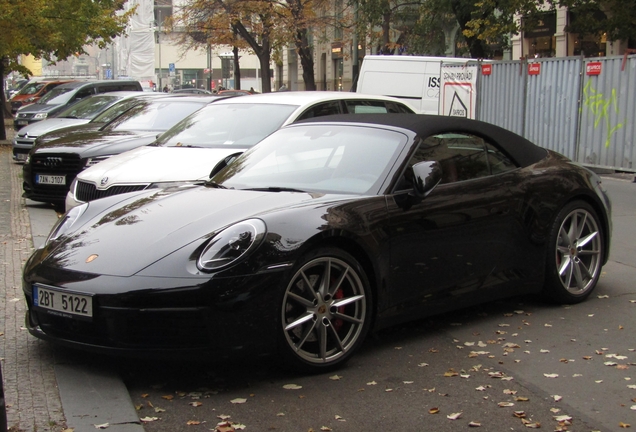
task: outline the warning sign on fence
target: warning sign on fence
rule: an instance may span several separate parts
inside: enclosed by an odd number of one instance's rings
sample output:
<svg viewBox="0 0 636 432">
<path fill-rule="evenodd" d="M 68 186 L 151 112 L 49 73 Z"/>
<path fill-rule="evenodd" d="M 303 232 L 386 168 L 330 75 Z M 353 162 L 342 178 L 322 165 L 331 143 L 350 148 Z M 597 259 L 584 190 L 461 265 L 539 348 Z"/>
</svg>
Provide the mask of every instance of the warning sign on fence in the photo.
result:
<svg viewBox="0 0 636 432">
<path fill-rule="evenodd" d="M 441 71 L 441 95 L 439 105 L 439 115 L 462 117 L 475 119 L 476 95 L 476 88 L 478 65 L 450 65 L 442 64 Z"/>
</svg>

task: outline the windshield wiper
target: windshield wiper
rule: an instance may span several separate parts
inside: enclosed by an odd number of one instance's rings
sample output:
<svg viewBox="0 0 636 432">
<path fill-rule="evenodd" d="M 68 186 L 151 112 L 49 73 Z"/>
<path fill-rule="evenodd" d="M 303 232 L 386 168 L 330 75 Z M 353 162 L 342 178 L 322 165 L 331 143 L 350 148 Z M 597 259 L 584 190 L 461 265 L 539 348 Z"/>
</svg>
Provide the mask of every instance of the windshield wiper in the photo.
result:
<svg viewBox="0 0 636 432">
<path fill-rule="evenodd" d="M 210 180 L 206 182 L 205 181 L 205 186 L 209 186 L 215 188 L 224 189 L 228 189 L 227 187 L 214 181 Z"/>
<path fill-rule="evenodd" d="M 306 191 L 294 188 L 285 187 L 273 186 L 271 187 L 256 188 L 252 188 L 242 189 L 245 190 L 259 191 L 280 192 L 302 192 L 302 193 L 306 192 Z"/>
</svg>

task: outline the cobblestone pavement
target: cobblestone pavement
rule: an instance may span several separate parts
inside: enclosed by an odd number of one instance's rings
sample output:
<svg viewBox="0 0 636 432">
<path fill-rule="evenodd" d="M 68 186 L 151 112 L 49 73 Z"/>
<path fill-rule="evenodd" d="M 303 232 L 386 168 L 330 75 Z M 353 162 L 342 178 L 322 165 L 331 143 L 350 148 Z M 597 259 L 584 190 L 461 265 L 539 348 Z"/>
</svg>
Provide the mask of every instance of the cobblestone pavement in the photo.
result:
<svg viewBox="0 0 636 432">
<path fill-rule="evenodd" d="M 26 306 L 21 287 L 21 273 L 23 265 L 33 250 L 29 217 L 24 200 L 21 196 L 22 172 L 21 165 L 12 162 L 10 142 L 13 136 L 13 131 L 6 127 L 8 141 L 0 141 L 0 275 L 3 289 L 0 295 L 0 356 L 4 385 L 9 431 L 40 432 L 47 431 L 56 432 L 66 430 L 65 419 L 57 386 L 54 368 L 54 352 L 51 346 L 29 335 L 24 324 Z"/>
</svg>

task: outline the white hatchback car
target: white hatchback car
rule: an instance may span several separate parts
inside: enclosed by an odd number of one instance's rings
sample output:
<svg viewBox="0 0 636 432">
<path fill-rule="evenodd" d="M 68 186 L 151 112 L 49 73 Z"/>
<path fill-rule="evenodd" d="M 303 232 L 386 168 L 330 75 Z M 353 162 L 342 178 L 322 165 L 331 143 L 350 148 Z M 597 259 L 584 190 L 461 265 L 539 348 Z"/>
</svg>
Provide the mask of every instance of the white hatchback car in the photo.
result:
<svg viewBox="0 0 636 432">
<path fill-rule="evenodd" d="M 111 157 L 81 172 L 74 181 L 66 198 L 66 210 L 95 199 L 150 188 L 161 188 L 207 181 L 212 171 L 219 163 L 225 164 L 281 127 L 299 120 L 332 114 L 381 113 L 414 113 L 413 108 L 396 98 L 355 93 L 339 92 L 281 92 L 231 98 L 211 104 L 191 115 L 157 138 L 156 142 Z"/>
</svg>

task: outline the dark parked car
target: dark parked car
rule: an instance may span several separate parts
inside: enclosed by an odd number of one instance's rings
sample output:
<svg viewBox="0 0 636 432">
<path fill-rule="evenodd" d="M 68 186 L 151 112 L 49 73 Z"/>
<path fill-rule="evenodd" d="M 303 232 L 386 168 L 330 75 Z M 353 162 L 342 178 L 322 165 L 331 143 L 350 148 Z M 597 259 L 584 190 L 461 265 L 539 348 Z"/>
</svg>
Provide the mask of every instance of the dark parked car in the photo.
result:
<svg viewBox="0 0 636 432">
<path fill-rule="evenodd" d="M 58 130 L 86 124 L 113 106 L 125 100 L 137 98 L 141 96 L 149 96 L 142 92 L 134 91 L 119 91 L 90 96 L 84 99 L 60 112 L 57 116 L 22 127 L 16 135 L 13 141 L 13 159 L 17 161 L 24 161 L 28 153 L 33 146 L 37 138 L 44 134 Z M 104 116 L 102 119 L 115 117 Z M 91 124 L 92 126 L 104 120 Z M 122 104 L 119 108 L 127 106 Z"/>
<path fill-rule="evenodd" d="M 175 96 L 166 95 L 162 97 L 144 98 L 118 117 L 97 130 L 73 131 L 68 134 L 63 134 L 60 138 L 45 142 L 36 141 L 36 146 L 29 152 L 23 168 L 23 197 L 33 200 L 52 203 L 62 208 L 71 183 L 79 172 L 113 155 L 153 142 L 157 136 L 168 129 L 187 116 L 209 103 L 224 98 L 220 96 Z"/>
<path fill-rule="evenodd" d="M 75 81 L 59 85 L 49 92 L 35 103 L 18 109 L 14 119 L 14 129 L 17 130 L 29 124 L 49 118 L 53 117 L 66 108 L 91 95 L 116 91 L 142 91 L 141 85 L 138 81 L 128 80 L 107 80 L 105 81 Z"/>
<path fill-rule="evenodd" d="M 599 178 L 589 170 L 494 125 L 459 118 L 402 114 L 388 115 L 330 116 L 293 124 L 273 133 L 219 172 L 204 186 L 143 191 L 101 199 L 72 209 L 54 227 L 45 245 L 33 253 L 24 269 L 23 288 L 28 306 L 27 326 L 32 335 L 64 345 L 113 353 L 143 352 L 154 355 L 185 351 L 241 353 L 251 350 L 271 352 L 298 368 L 319 371 L 336 367 L 350 358 L 370 330 L 481 302 L 526 293 L 540 293 L 563 304 L 584 301 L 595 288 L 610 249 L 611 221 L 609 200 Z"/>
</svg>

